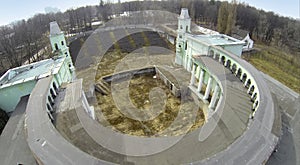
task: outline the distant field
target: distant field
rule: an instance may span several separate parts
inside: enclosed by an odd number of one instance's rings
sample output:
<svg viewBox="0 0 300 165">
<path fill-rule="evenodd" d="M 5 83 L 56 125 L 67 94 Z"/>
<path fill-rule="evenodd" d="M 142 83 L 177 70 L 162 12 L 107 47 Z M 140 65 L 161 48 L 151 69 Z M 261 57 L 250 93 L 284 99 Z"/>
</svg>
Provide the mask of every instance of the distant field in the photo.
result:
<svg viewBox="0 0 300 165">
<path fill-rule="evenodd" d="M 259 45 L 255 45 L 258 50 L 257 52 L 250 55 L 244 55 L 243 57 L 259 70 L 269 75 L 282 83 L 297 92 L 300 93 L 300 63 L 299 52 L 297 55 L 288 53 L 277 48 L 260 44 Z"/>
</svg>

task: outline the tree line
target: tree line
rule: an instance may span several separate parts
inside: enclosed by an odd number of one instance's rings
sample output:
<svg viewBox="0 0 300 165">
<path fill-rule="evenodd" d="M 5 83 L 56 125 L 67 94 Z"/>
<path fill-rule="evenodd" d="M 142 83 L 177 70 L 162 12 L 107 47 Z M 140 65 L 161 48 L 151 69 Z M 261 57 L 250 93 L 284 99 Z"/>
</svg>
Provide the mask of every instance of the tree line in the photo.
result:
<svg viewBox="0 0 300 165">
<path fill-rule="evenodd" d="M 267 12 L 259 10 L 244 3 L 238 3 L 234 0 L 233 2 L 209 0 L 175 0 L 153 1 L 136 1 L 124 2 L 112 3 L 108 0 L 100 0 L 99 5 L 93 6 L 80 7 L 76 9 L 70 9 L 64 12 L 42 14 L 38 14 L 27 20 L 23 20 L 4 26 L 0 26 L 0 51 L 1 63 L 0 72 L 12 67 L 21 66 L 25 61 L 32 62 L 37 61 L 41 59 L 45 56 L 51 56 L 48 37 L 49 33 L 49 22 L 56 20 L 59 24 L 61 29 L 67 33 L 73 33 L 91 30 L 93 21 L 100 21 L 105 22 L 112 18 L 113 15 L 116 16 L 126 11 L 127 12 L 145 10 L 165 10 L 170 12 L 179 14 L 182 7 L 188 8 L 192 19 L 195 23 L 200 24 L 229 35 L 233 33 L 233 29 L 239 28 L 248 31 L 252 38 L 260 42 L 271 45 L 278 46 L 287 51 L 300 52 L 300 22 L 294 19 L 284 17 L 277 15 L 272 12 Z"/>
</svg>

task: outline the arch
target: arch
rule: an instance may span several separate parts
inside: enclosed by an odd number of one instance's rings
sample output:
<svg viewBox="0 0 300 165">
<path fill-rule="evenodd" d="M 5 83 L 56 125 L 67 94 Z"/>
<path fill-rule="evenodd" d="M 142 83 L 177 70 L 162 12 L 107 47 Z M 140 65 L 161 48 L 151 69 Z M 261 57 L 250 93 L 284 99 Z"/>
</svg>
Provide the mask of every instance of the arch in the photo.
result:
<svg viewBox="0 0 300 165">
<path fill-rule="evenodd" d="M 239 68 L 236 74 L 236 78 L 237 76 L 240 80 L 242 75 L 242 70 L 243 69 Z"/>
<path fill-rule="evenodd" d="M 61 45 L 64 46 L 64 41 L 61 41 Z"/>
<path fill-rule="evenodd" d="M 53 89 L 51 87 L 50 89 L 50 93 L 52 98 L 56 98 L 56 95 Z"/>
<path fill-rule="evenodd" d="M 52 112 L 53 110 L 52 106 L 50 105 L 49 104 L 49 103 L 46 104 L 48 111 Z"/>
<path fill-rule="evenodd" d="M 52 105 L 54 105 L 53 99 L 52 99 L 50 95 L 49 94 L 48 99 L 49 103 Z"/>
<path fill-rule="evenodd" d="M 253 102 L 257 99 L 257 93 L 254 93 L 251 99 L 252 103 Z"/>
<path fill-rule="evenodd" d="M 252 85 L 249 89 L 249 93 L 248 91 L 249 95 L 253 96 L 252 95 L 253 93 L 255 89 L 256 88 Z"/>
<path fill-rule="evenodd" d="M 218 60 L 220 59 L 220 53 L 215 53 L 215 59 Z"/>
<path fill-rule="evenodd" d="M 248 74 L 244 73 L 241 80 L 244 84 L 245 83 L 247 79 L 247 75 Z"/>
<path fill-rule="evenodd" d="M 212 50 L 209 51 L 209 56 L 214 57 L 214 51 Z"/>
<path fill-rule="evenodd" d="M 59 91 L 58 90 L 56 83 L 53 81 L 52 85 L 55 91 Z"/>
<path fill-rule="evenodd" d="M 225 59 L 226 61 L 225 56 L 221 56 L 220 61 L 223 66 L 225 63 Z"/>
<path fill-rule="evenodd" d="M 253 109 L 251 110 L 255 111 L 258 106 L 258 103 L 260 102 L 256 101 L 255 102 L 253 105 Z"/>
<path fill-rule="evenodd" d="M 248 79 L 245 85 L 246 88 L 248 89 L 250 87 L 251 83 L 251 79 Z"/>
<path fill-rule="evenodd" d="M 229 69 L 230 69 L 231 65 L 231 60 L 228 59 L 226 63 L 226 66 L 225 67 Z"/>
<path fill-rule="evenodd" d="M 237 65 L 234 63 L 231 68 L 232 73 L 235 74 L 237 70 Z"/>
</svg>

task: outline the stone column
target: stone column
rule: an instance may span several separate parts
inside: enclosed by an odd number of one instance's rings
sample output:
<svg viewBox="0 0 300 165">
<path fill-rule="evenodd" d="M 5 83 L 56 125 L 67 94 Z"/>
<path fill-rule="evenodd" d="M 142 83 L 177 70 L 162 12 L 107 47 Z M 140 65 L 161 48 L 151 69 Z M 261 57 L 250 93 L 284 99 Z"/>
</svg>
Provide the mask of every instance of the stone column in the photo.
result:
<svg viewBox="0 0 300 165">
<path fill-rule="evenodd" d="M 194 85 L 195 79 L 195 70 L 196 68 L 194 64 L 192 64 L 192 69 L 191 76 L 190 85 Z"/>
<path fill-rule="evenodd" d="M 244 83 L 245 88 L 247 84 L 249 79 L 246 78 L 245 82 Z M 250 88 L 250 87 L 249 86 L 249 88 Z"/>
<path fill-rule="evenodd" d="M 201 69 L 200 73 L 198 86 L 197 91 L 200 92 L 201 92 L 202 84 L 203 84 L 204 70 L 200 68 Z"/>
<path fill-rule="evenodd" d="M 250 84 L 248 89 L 247 92 L 249 95 L 251 90 L 251 89 L 253 85 Z M 254 92 L 253 90 L 253 93 L 250 95 L 252 96 Z"/>
<path fill-rule="evenodd" d="M 253 104 L 252 109 L 255 110 L 257 106 L 257 104 L 256 100 Z"/>
<path fill-rule="evenodd" d="M 210 76 L 208 80 L 208 81 L 205 93 L 203 100 L 204 98 L 205 100 L 208 99 L 210 93 L 212 82 L 212 77 Z"/>
<path fill-rule="evenodd" d="M 257 93 L 255 92 L 254 90 L 251 96 L 251 99 L 254 99 L 255 93 L 256 93 L 256 97 L 257 97 Z"/>
<path fill-rule="evenodd" d="M 227 65 L 227 60 L 225 59 L 224 64 L 225 68 Z"/>
<path fill-rule="evenodd" d="M 55 90 L 54 87 L 50 88 L 51 91 L 52 89 L 54 96 L 57 96 L 57 92 Z"/>
<path fill-rule="evenodd" d="M 219 91 L 219 87 L 217 84 L 214 89 L 214 92 L 212 98 L 208 107 L 210 109 L 214 108 L 215 106 L 215 105 Z"/>
</svg>

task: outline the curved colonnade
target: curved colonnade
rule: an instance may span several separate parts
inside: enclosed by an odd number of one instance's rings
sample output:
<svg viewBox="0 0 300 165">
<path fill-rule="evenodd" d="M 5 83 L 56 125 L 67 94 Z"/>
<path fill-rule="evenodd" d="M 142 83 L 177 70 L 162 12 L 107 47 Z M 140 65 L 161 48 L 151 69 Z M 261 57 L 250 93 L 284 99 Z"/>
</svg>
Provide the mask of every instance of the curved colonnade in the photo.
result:
<svg viewBox="0 0 300 165">
<path fill-rule="evenodd" d="M 191 74 L 190 87 L 192 91 L 194 91 L 201 100 L 209 103 L 208 109 L 211 111 L 213 110 L 217 111 L 216 104 L 220 103 L 219 101 L 223 100 L 223 95 L 224 89 L 220 81 L 215 74 L 211 72 L 206 65 L 202 63 L 201 59 L 197 61 L 197 58 L 201 58 L 201 54 L 200 56 L 195 56 L 189 60 L 193 61 L 191 63 Z M 246 67 L 239 63 L 240 62 L 244 63 L 244 61 L 238 58 L 233 54 L 219 47 L 215 46 L 209 46 L 209 52 L 207 56 L 212 58 L 222 64 L 226 68 L 230 70 L 232 74 L 233 74 L 242 82 L 244 87 L 246 88 L 252 102 L 253 102 L 252 108 L 253 114 L 250 116 L 253 118 L 255 113 L 259 106 L 260 100 L 261 100 L 260 95 L 259 87 L 253 75 L 248 71 Z M 252 66 L 251 70 L 256 70 Z M 210 97 L 211 92 L 213 92 L 212 96 Z M 195 85 L 196 79 L 198 80 Z M 203 90 L 204 85 L 205 85 L 205 89 Z M 205 45 L 207 43 L 201 43 Z M 210 76 L 204 76 L 208 74 Z M 255 76 L 260 76 L 259 74 Z"/>
</svg>

